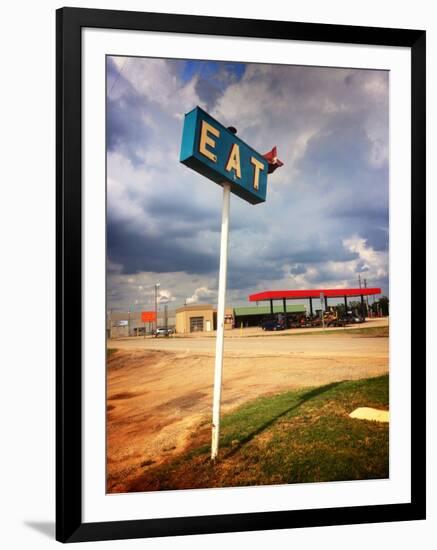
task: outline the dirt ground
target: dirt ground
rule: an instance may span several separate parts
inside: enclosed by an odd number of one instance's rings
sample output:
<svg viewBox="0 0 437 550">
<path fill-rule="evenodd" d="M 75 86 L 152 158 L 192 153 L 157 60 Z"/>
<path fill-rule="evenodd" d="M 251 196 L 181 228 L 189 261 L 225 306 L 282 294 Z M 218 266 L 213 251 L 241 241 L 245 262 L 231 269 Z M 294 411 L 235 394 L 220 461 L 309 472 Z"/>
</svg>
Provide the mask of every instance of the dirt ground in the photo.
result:
<svg viewBox="0 0 437 550">
<path fill-rule="evenodd" d="M 214 339 L 206 338 L 179 338 L 146 339 L 138 338 L 110 341 L 107 346 L 117 350 L 109 354 L 107 378 L 107 492 L 123 492 L 126 485 L 144 471 L 147 466 L 165 461 L 184 450 L 190 442 L 192 435 L 201 424 L 210 422 L 212 399 L 214 360 Z M 321 385 L 336 381 L 356 379 L 382 375 L 388 372 L 389 338 L 360 337 L 337 329 L 336 335 L 310 334 L 282 338 L 269 335 L 258 338 L 234 338 L 226 340 L 223 376 L 222 412 L 226 412 L 249 400 L 264 394 L 281 392 L 288 389 Z"/>
</svg>

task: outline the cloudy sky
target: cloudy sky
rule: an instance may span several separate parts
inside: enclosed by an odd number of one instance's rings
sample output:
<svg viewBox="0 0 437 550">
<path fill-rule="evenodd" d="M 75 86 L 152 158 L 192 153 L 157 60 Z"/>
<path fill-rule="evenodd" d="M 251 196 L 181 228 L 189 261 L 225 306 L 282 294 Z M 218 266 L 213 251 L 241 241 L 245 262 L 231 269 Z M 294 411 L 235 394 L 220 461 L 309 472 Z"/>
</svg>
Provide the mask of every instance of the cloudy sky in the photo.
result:
<svg viewBox="0 0 437 550">
<path fill-rule="evenodd" d="M 160 302 L 175 307 L 188 303 L 216 303 L 219 254 L 222 188 L 181 164 L 179 154 L 184 113 L 199 105 L 226 126 L 236 126 L 239 137 L 263 154 L 276 145 L 284 166 L 268 177 L 267 201 L 254 206 L 233 195 L 231 201 L 227 304 L 247 306 L 247 295 L 263 290 L 358 286 L 358 274 L 367 279 L 368 286 L 379 286 L 388 294 L 388 177 L 388 72 L 312 67 L 118 57 L 107 57 L 107 166 L 108 308 L 118 310 L 152 308 L 155 282 L 160 282 Z"/>
</svg>

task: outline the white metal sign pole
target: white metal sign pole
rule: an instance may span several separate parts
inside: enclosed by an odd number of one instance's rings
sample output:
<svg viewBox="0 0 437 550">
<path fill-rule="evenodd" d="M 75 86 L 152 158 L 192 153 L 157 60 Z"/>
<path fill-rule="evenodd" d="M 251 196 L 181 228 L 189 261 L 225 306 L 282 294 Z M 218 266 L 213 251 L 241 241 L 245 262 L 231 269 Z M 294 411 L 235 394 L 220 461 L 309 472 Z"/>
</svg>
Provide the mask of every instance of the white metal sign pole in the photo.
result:
<svg viewBox="0 0 437 550">
<path fill-rule="evenodd" d="M 220 409 L 222 380 L 223 360 L 224 336 L 225 301 L 226 291 L 227 267 L 227 256 L 229 225 L 230 193 L 230 184 L 225 182 L 223 185 L 223 202 L 221 232 L 220 260 L 219 275 L 217 321 L 216 347 L 215 362 L 214 385 L 213 401 L 212 432 L 211 459 L 215 460 L 218 454 L 220 422 Z"/>
</svg>

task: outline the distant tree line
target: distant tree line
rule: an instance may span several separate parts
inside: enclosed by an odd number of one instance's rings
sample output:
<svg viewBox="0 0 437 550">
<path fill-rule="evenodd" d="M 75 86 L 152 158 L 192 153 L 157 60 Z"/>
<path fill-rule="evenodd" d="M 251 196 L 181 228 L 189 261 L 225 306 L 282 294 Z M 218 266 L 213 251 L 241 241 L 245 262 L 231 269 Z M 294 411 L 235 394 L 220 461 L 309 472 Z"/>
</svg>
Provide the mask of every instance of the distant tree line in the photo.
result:
<svg viewBox="0 0 437 550">
<path fill-rule="evenodd" d="M 373 303 L 369 304 L 369 310 L 375 315 L 389 316 L 389 298 L 385 296 L 381 296 L 381 298 Z M 361 301 L 349 301 L 348 304 L 348 310 L 356 310 L 361 312 Z M 339 303 L 335 306 L 341 316 L 345 316 L 345 307 L 344 303 Z M 367 306 L 366 301 L 364 305 L 365 309 Z M 362 313 L 367 314 L 366 311 Z"/>
<path fill-rule="evenodd" d="M 385 296 L 382 296 L 379 300 L 374 302 L 373 304 L 369 305 L 370 309 L 376 314 L 379 309 L 384 317 L 389 315 L 389 298 Z"/>
</svg>

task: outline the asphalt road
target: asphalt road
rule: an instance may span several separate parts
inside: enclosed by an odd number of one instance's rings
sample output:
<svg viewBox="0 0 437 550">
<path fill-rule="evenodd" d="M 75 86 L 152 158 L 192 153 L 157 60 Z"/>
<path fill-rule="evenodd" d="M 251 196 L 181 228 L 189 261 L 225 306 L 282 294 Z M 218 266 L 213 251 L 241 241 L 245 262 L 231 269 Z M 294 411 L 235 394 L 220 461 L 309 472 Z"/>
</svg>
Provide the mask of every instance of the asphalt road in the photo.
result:
<svg viewBox="0 0 437 550">
<path fill-rule="evenodd" d="M 270 336 L 243 338 L 234 338 L 224 339 L 225 354 L 264 355 L 283 355 L 296 354 L 315 357 L 324 356 L 351 356 L 382 357 L 388 355 L 388 338 L 373 337 L 362 337 L 348 333 L 340 334 L 327 334 L 282 336 Z M 129 350 L 157 350 L 181 352 L 210 353 L 215 353 L 215 339 L 206 337 L 190 338 L 152 338 L 144 339 L 140 337 L 128 339 L 112 340 L 108 342 L 108 347 Z"/>
</svg>

